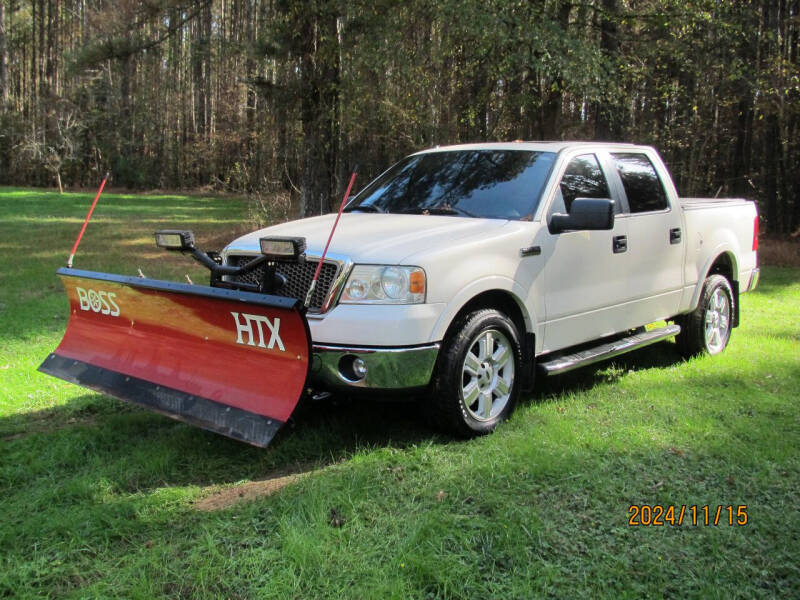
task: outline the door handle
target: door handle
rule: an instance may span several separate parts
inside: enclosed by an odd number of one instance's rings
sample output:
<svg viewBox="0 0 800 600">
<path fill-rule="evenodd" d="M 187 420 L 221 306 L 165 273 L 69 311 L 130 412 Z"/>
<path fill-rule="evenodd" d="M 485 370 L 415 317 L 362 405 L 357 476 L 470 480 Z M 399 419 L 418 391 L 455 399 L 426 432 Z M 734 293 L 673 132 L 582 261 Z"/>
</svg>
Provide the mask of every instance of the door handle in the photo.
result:
<svg viewBox="0 0 800 600">
<path fill-rule="evenodd" d="M 623 235 L 618 236 L 613 236 L 613 253 L 622 253 L 627 251 L 627 236 Z"/>
<path fill-rule="evenodd" d="M 669 234 L 670 232 L 670 244 L 679 244 L 682 237 L 682 233 L 680 228 L 671 228 Z"/>
</svg>

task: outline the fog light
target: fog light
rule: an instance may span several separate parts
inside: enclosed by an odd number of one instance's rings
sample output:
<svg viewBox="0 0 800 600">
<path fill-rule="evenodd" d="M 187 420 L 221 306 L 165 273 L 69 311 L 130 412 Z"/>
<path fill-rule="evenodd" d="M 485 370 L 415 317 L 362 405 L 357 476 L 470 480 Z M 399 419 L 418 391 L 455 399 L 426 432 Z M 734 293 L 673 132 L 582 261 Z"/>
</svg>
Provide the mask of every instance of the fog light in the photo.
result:
<svg viewBox="0 0 800 600">
<path fill-rule="evenodd" d="M 352 354 L 345 354 L 339 360 L 339 374 L 342 379 L 350 383 L 357 383 L 363 380 L 367 373 L 367 366 L 364 360 L 357 356 Z"/>
<path fill-rule="evenodd" d="M 358 379 L 362 379 L 366 376 L 367 372 L 367 366 L 364 360 L 360 358 L 355 358 L 352 364 L 353 372 Z"/>
</svg>

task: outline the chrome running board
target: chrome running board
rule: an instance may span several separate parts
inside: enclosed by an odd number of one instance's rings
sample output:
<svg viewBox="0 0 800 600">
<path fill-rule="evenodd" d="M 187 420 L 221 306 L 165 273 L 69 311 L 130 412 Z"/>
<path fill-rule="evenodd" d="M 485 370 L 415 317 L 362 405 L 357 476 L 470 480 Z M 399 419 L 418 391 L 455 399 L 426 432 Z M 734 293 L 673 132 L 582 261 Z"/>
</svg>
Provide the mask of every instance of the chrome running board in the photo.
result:
<svg viewBox="0 0 800 600">
<path fill-rule="evenodd" d="M 551 375 L 560 374 L 632 351 L 652 344 L 680 333 L 681 327 L 676 324 L 671 324 L 664 327 L 639 333 L 576 352 L 547 359 L 537 364 L 539 371 L 545 375 Z"/>
</svg>

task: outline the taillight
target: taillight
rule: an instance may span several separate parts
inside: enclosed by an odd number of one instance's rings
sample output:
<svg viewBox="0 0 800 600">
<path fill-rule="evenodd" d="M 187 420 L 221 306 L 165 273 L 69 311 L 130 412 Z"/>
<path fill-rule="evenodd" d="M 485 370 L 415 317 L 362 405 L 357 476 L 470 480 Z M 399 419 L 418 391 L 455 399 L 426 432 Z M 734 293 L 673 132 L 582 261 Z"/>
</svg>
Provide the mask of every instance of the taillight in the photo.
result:
<svg viewBox="0 0 800 600">
<path fill-rule="evenodd" d="M 753 232 L 752 250 L 757 252 L 758 248 L 759 223 L 759 218 L 757 215 L 754 219 Z"/>
</svg>

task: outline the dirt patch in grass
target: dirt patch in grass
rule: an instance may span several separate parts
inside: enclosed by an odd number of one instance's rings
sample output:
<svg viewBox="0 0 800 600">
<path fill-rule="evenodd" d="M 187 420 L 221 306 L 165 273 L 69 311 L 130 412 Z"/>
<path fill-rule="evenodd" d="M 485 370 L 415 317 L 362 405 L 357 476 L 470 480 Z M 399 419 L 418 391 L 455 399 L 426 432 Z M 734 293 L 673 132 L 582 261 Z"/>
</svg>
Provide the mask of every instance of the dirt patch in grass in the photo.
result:
<svg viewBox="0 0 800 600">
<path fill-rule="evenodd" d="M 767 265 L 800 267 L 800 235 L 793 234 L 792 236 L 780 237 L 764 237 L 759 240 L 758 259 L 760 264 Z"/>
<path fill-rule="evenodd" d="M 322 469 L 310 469 L 298 470 L 293 472 L 281 474 L 273 474 L 267 478 L 248 482 L 220 489 L 216 485 L 206 488 L 210 493 L 202 498 L 193 505 L 196 510 L 207 512 L 222 510 L 241 503 L 250 502 L 261 497 L 269 496 L 286 487 L 314 473 L 318 473 Z"/>
</svg>

